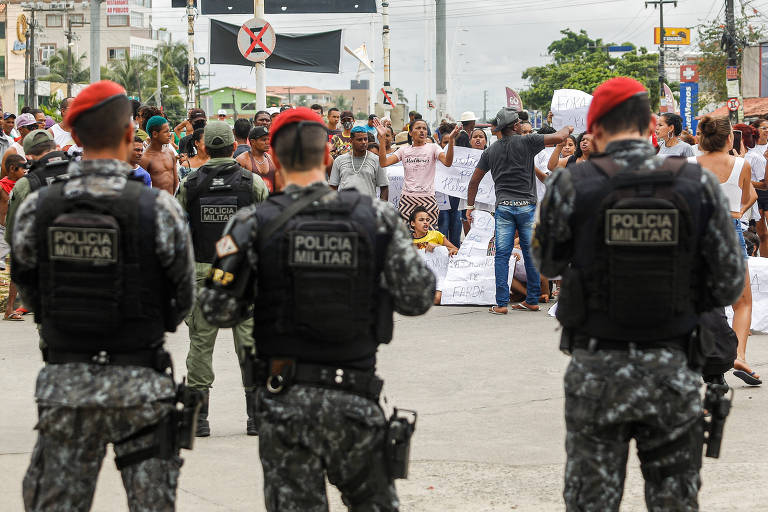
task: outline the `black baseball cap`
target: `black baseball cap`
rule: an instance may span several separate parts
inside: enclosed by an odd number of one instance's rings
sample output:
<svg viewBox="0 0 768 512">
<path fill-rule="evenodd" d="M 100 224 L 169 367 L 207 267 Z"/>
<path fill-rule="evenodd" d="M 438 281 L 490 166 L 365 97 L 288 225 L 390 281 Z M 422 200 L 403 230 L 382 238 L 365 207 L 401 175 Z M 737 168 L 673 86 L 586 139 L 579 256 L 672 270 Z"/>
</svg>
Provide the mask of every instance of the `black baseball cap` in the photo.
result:
<svg viewBox="0 0 768 512">
<path fill-rule="evenodd" d="M 249 140 L 255 140 L 265 136 L 269 135 L 269 129 L 264 126 L 256 126 L 250 129 L 248 137 Z"/>
</svg>

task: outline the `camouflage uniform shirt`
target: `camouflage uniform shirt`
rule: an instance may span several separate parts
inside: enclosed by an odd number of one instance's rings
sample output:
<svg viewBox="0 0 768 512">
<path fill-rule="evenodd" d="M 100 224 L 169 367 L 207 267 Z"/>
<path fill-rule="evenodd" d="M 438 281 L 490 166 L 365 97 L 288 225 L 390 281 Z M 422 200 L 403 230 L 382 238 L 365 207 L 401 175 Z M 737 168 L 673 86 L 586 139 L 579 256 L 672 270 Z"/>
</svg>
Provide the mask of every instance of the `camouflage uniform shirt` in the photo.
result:
<svg viewBox="0 0 768 512">
<path fill-rule="evenodd" d="M 171 379 L 153 369 L 135 366 L 103 366 L 85 363 L 68 363 L 64 364 L 46 365 L 41 371 L 37 379 L 36 397 L 40 406 L 95 407 L 130 407 L 175 396 L 175 387 Z M 194 261 L 190 236 L 184 213 L 173 197 L 161 190 L 155 201 L 156 254 L 171 284 L 174 318 L 174 324 L 180 323 L 190 310 L 194 295 Z M 14 279 L 22 295 L 32 303 L 37 303 L 38 285 L 36 272 L 37 262 L 36 209 L 39 191 L 35 191 L 20 205 L 16 217 L 13 234 Z M 69 179 L 64 188 L 65 197 L 74 198 L 84 194 L 108 200 L 121 194 L 127 182 L 127 177 L 133 168 L 126 163 L 115 160 L 87 160 L 70 165 Z"/>
<path fill-rule="evenodd" d="M 387 290 L 393 299 L 395 311 L 406 316 L 420 315 L 427 311 L 432 304 L 435 287 L 435 279 L 413 246 L 412 239 L 406 230 L 397 211 L 388 203 L 374 199 L 372 204 L 376 214 L 376 224 L 380 234 L 390 234 L 391 238 L 387 251 L 384 268 L 382 274 L 383 288 Z M 253 294 L 257 288 L 257 283 L 247 289 L 239 296 L 232 293 L 237 284 L 233 282 L 229 286 L 218 283 L 210 283 L 200 291 L 199 298 L 203 314 L 210 323 L 223 327 L 230 327 L 242 321 L 247 314 L 247 308 L 253 301 Z M 258 254 L 255 242 L 258 237 L 258 227 L 250 207 L 237 212 L 223 234 L 234 230 L 237 224 L 250 224 L 250 245 L 239 248 L 246 251 L 248 263 L 254 270 L 258 265 Z M 319 187 L 328 187 L 323 183 L 317 183 L 304 187 L 289 184 L 284 191 L 287 194 L 294 194 L 296 198 L 311 193 Z M 328 188 L 328 194 L 319 200 L 331 201 L 338 193 Z M 237 258 L 241 254 L 233 254 L 224 258 Z"/>
</svg>

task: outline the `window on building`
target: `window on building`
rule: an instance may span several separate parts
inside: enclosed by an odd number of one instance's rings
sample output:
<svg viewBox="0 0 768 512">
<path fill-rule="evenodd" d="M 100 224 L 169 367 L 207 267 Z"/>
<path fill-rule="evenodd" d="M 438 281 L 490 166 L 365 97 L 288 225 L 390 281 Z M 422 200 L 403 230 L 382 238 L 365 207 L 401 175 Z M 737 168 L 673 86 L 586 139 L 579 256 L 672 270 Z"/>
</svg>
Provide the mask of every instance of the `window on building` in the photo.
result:
<svg viewBox="0 0 768 512">
<path fill-rule="evenodd" d="M 234 104 L 232 103 L 222 103 L 221 105 L 221 109 L 229 110 L 233 110 L 234 112 Z"/>
<path fill-rule="evenodd" d="M 5 66 L 5 56 L 0 56 L 0 78 L 4 78 L 6 77 Z"/>
<path fill-rule="evenodd" d="M 114 48 L 108 48 L 108 60 L 118 60 L 125 59 L 128 52 L 128 48 L 122 47 L 118 47 Z"/>
<path fill-rule="evenodd" d="M 44 64 L 48 62 L 49 58 L 55 54 L 56 50 L 56 43 L 42 43 L 39 47 L 39 53 L 38 55 L 40 62 Z"/>
<path fill-rule="evenodd" d="M 147 56 L 153 56 L 157 53 L 155 48 L 136 44 L 131 44 L 130 49 L 130 56 L 133 58 L 139 57 L 144 55 Z"/>
<path fill-rule="evenodd" d="M 144 28 L 144 16 L 139 12 L 131 12 L 130 17 L 130 23 L 131 27 Z"/>
<path fill-rule="evenodd" d="M 255 102 L 249 102 L 247 103 L 241 103 L 241 110 L 248 111 L 252 111 L 256 110 Z"/>
<path fill-rule="evenodd" d="M 138 7 L 142 7 L 151 8 L 152 6 L 152 0 L 131 0 L 131 4 Z"/>
<path fill-rule="evenodd" d="M 6 22 L 4 21 L 0 21 L 0 39 L 5 39 L 6 35 Z"/>
<path fill-rule="evenodd" d="M 60 14 L 46 14 L 46 27 L 52 27 L 54 28 L 59 27 L 63 27 L 63 16 Z"/>
<path fill-rule="evenodd" d="M 83 14 L 69 14 L 68 17 L 70 23 L 72 27 L 83 27 L 85 23 L 84 16 Z"/>
<path fill-rule="evenodd" d="M 124 27 L 129 25 L 129 15 L 111 15 L 107 16 L 107 26 L 114 27 Z"/>
</svg>

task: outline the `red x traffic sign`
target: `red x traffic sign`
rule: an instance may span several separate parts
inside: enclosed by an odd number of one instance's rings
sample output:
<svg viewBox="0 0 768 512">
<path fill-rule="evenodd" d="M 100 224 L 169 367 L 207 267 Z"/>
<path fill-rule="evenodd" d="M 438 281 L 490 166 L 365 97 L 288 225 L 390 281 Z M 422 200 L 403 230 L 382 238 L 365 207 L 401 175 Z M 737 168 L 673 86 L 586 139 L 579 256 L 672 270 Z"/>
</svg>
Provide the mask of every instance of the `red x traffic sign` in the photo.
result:
<svg viewBox="0 0 768 512">
<path fill-rule="evenodd" d="M 274 29 L 266 20 L 259 18 L 252 18 L 242 25 L 238 34 L 237 41 L 239 51 L 244 58 L 252 62 L 262 62 L 268 58 L 274 50 L 276 43 L 276 37 Z"/>
</svg>

